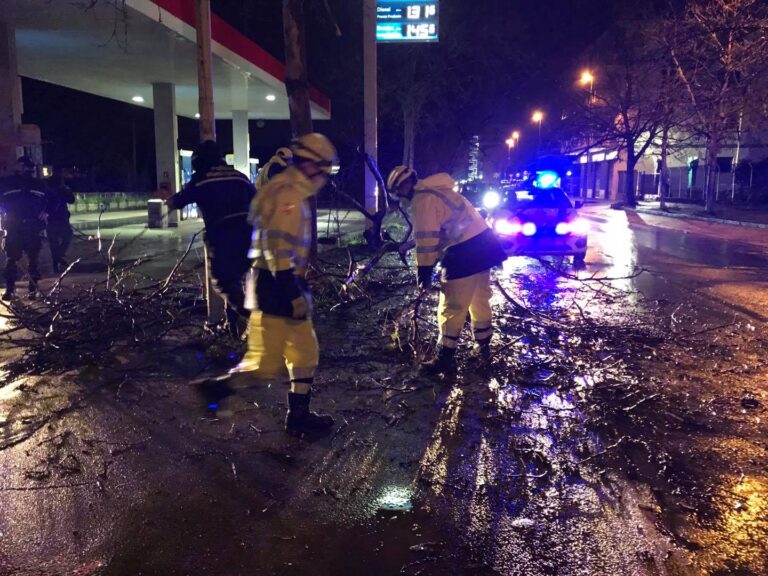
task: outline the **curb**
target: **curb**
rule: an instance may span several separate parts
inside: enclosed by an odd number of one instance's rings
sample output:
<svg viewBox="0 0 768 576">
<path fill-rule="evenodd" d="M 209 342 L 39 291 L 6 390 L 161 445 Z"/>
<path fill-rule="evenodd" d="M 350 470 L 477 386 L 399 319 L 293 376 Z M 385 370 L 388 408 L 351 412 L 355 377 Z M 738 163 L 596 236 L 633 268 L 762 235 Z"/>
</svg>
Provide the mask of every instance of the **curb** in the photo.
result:
<svg viewBox="0 0 768 576">
<path fill-rule="evenodd" d="M 667 212 L 657 209 L 639 207 L 641 208 L 624 208 L 625 211 L 633 211 L 639 213 L 643 213 L 665 217 L 700 221 L 705 222 L 722 224 L 747 228 L 768 229 L 768 224 L 716 218 L 712 218 L 700 216 L 684 214 L 672 213 Z"/>
<path fill-rule="evenodd" d="M 140 217 L 132 217 L 108 219 L 102 221 L 100 227 L 102 230 L 116 228 L 129 225 L 143 224 L 147 224 L 147 216 L 145 215 Z M 70 222 L 73 229 L 78 231 L 91 230 L 95 230 L 99 227 L 97 219 L 92 221 Z"/>
</svg>

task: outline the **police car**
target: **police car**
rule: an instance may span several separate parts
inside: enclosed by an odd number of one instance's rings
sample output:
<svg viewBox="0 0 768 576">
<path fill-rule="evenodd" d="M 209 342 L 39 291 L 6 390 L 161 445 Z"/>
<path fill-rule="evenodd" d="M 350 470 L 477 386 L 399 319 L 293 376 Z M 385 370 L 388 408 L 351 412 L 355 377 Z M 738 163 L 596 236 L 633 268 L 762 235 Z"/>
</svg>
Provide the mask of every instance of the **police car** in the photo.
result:
<svg viewBox="0 0 768 576">
<path fill-rule="evenodd" d="M 574 205 L 564 192 L 558 187 L 560 180 L 556 172 L 538 172 L 530 185 L 520 189 L 506 191 L 496 207 L 489 212 L 488 221 L 508 255 L 547 256 L 547 255 L 572 256 L 574 264 L 580 264 L 584 262 L 587 250 L 589 222 L 578 216 L 579 201 Z"/>
</svg>

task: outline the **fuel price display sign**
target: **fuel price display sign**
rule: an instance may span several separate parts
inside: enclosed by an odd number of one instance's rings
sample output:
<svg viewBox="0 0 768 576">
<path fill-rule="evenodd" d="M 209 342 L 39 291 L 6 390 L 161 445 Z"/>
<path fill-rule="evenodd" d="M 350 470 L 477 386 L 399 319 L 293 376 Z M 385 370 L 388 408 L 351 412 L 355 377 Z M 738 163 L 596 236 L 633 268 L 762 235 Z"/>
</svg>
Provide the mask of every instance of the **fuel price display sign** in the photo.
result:
<svg viewBox="0 0 768 576">
<path fill-rule="evenodd" d="M 437 42 L 439 29 L 438 22 L 438 6 L 439 0 L 377 0 L 377 42 Z"/>
</svg>

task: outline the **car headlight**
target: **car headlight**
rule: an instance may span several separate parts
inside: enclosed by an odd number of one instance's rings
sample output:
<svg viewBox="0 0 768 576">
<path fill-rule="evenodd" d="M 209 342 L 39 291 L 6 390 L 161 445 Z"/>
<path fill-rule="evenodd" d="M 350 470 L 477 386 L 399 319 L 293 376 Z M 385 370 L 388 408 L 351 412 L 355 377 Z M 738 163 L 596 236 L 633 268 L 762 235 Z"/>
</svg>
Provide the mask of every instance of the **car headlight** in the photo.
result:
<svg viewBox="0 0 768 576">
<path fill-rule="evenodd" d="M 484 194 L 482 201 L 483 206 L 487 209 L 492 209 L 497 207 L 501 202 L 501 196 L 497 191 L 491 190 Z"/>
</svg>

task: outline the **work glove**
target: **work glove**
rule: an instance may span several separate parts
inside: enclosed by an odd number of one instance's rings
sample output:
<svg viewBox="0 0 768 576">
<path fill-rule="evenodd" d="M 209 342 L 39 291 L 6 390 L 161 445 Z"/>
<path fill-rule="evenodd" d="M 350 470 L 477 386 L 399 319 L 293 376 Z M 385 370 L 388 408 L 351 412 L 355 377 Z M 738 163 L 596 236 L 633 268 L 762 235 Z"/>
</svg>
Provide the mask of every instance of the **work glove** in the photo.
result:
<svg viewBox="0 0 768 576">
<path fill-rule="evenodd" d="M 292 318 L 298 320 L 304 320 L 308 318 L 311 313 L 312 309 L 311 303 L 305 295 L 301 295 L 291 301 L 292 309 Z"/>
<path fill-rule="evenodd" d="M 418 266 L 417 279 L 417 285 L 420 290 L 427 290 L 432 287 L 433 266 Z"/>
</svg>

